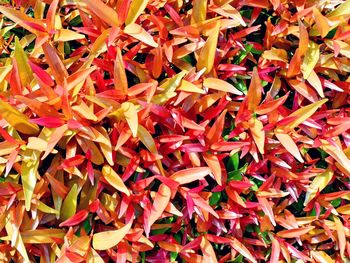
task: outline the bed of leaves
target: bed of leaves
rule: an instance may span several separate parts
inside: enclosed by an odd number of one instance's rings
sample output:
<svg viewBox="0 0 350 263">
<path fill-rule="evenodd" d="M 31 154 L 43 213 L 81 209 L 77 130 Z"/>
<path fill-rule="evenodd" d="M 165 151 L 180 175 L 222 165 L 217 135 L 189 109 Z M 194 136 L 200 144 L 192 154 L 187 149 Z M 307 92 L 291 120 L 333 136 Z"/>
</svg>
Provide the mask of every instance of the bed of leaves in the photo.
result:
<svg viewBox="0 0 350 263">
<path fill-rule="evenodd" d="M 121 0 L 1 0 L 0 12 L 0 262 L 317 262 L 349 262 L 350 252 L 350 26 L 350 1 L 274 0 L 195 0 L 191 1 Z"/>
</svg>

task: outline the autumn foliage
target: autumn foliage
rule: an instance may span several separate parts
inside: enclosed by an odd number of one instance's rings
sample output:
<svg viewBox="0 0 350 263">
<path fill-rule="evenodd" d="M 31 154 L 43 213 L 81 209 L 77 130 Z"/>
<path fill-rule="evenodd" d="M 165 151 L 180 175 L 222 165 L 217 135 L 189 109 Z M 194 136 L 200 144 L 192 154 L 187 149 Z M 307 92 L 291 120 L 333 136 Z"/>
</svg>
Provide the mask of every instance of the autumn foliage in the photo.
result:
<svg viewBox="0 0 350 263">
<path fill-rule="evenodd" d="M 350 1 L 274 0 L 204 0 L 183 1 L 129 0 L 1 0 L 0 9 L 0 262 L 7 262 L 250 262 L 349 262 L 350 253 Z"/>
</svg>

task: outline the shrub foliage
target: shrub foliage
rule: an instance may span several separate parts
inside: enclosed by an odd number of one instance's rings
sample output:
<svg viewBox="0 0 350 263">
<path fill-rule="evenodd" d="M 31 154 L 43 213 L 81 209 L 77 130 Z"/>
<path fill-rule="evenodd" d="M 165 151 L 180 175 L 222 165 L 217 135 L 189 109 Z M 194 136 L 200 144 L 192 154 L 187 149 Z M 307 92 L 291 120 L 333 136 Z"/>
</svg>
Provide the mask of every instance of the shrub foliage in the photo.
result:
<svg viewBox="0 0 350 263">
<path fill-rule="evenodd" d="M 0 241 L 0 258 L 2 262 L 67 262 L 280 262 L 348 262 L 350 255 L 350 118 L 349 114 L 350 90 L 350 1 L 274 0 L 200 0 L 187 1 L 124 0 L 2 0 L 0 7 Z"/>
</svg>

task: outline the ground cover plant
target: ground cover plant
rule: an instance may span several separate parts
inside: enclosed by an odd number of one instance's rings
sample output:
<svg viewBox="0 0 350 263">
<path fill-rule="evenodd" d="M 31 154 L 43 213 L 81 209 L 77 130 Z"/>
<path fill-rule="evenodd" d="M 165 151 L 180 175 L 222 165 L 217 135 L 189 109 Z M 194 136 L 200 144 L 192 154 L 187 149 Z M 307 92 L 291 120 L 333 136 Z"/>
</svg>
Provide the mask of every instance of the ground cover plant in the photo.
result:
<svg viewBox="0 0 350 263">
<path fill-rule="evenodd" d="M 350 1 L 276 0 L 202 0 L 188 1 L 126 0 L 1 0 L 0 10 L 0 262 L 323 262 L 350 262 L 350 118 L 349 114 L 350 90 Z"/>
</svg>

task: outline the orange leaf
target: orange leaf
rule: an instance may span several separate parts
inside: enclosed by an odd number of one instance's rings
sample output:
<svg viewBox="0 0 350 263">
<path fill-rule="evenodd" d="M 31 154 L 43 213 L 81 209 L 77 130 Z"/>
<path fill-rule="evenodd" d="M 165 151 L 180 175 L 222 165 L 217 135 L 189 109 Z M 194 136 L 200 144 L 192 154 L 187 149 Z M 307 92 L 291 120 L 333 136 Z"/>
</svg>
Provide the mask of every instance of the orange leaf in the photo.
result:
<svg viewBox="0 0 350 263">
<path fill-rule="evenodd" d="M 96 14 L 98 18 L 102 19 L 105 22 L 110 26 L 114 27 L 118 27 L 119 26 L 118 15 L 115 10 L 110 7 L 104 3 L 100 0 L 88 1 L 90 0 L 82 0 L 88 7 L 88 8 Z"/>
<path fill-rule="evenodd" d="M 313 226 L 307 226 L 309 227 L 305 227 L 294 229 L 284 230 L 277 232 L 277 236 L 284 238 L 296 238 L 308 233 L 310 231 L 316 227 Z"/>
<path fill-rule="evenodd" d="M 247 95 L 248 105 L 248 110 L 254 112 L 260 103 L 261 101 L 261 92 L 262 88 L 261 81 L 259 77 L 258 72 L 256 67 L 254 67 L 251 82 L 248 91 Z"/>
<path fill-rule="evenodd" d="M 186 184 L 192 182 L 196 180 L 200 180 L 202 179 L 212 171 L 207 167 L 198 167 L 194 168 L 190 168 L 183 170 L 181 170 L 175 173 L 169 178 L 179 183 L 180 184 Z"/>
</svg>

